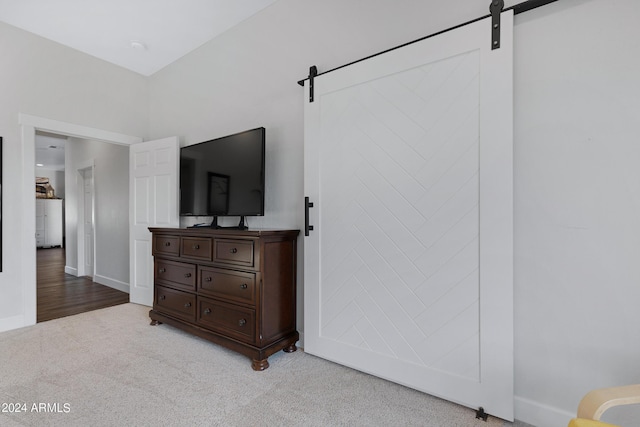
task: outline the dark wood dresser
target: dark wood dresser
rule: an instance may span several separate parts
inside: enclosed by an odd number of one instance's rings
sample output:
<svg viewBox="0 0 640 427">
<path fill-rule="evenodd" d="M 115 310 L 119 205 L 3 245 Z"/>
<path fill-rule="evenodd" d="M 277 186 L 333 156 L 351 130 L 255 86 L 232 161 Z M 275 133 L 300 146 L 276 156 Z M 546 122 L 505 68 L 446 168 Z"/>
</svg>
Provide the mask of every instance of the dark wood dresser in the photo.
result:
<svg viewBox="0 0 640 427">
<path fill-rule="evenodd" d="M 253 370 L 260 371 L 269 368 L 268 357 L 279 351 L 294 352 L 299 336 L 296 327 L 296 242 L 299 230 L 237 230 L 202 228 L 151 228 L 154 262 L 154 297 L 153 308 L 149 313 L 153 325 L 166 323 L 250 357 Z"/>
</svg>

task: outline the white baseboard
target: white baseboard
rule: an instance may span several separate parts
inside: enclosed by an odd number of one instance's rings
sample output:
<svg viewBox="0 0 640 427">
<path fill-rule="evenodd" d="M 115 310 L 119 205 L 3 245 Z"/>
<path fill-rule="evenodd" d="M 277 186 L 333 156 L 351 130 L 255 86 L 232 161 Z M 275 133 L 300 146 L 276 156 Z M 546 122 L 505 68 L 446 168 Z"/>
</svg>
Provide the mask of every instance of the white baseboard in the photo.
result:
<svg viewBox="0 0 640 427">
<path fill-rule="evenodd" d="M 94 277 L 94 282 L 104 285 L 123 292 L 129 293 L 130 289 L 129 284 L 110 278 L 96 274 Z"/>
<path fill-rule="evenodd" d="M 521 397 L 517 396 L 514 398 L 515 404 L 515 419 L 537 427 L 544 427 L 567 426 L 570 420 L 576 416 L 575 413 L 571 413 L 564 410 Z"/>
<path fill-rule="evenodd" d="M 69 274 L 77 277 L 78 276 L 78 272 L 77 268 L 66 266 L 65 266 L 64 270 L 66 274 Z"/>
<path fill-rule="evenodd" d="M 11 330 L 18 329 L 23 327 L 30 326 L 30 324 L 26 323 L 24 315 L 19 315 L 11 317 L 8 318 L 0 319 L 0 332 L 3 332 Z"/>
</svg>

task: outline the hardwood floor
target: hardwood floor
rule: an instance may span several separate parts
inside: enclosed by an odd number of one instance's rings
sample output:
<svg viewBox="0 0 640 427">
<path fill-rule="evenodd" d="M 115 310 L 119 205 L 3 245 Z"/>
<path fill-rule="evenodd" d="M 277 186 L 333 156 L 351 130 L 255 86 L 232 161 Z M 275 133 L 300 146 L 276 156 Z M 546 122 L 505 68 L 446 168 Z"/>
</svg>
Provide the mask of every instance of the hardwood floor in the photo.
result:
<svg viewBox="0 0 640 427">
<path fill-rule="evenodd" d="M 45 321 L 129 302 L 129 294 L 109 287 L 92 282 L 88 277 L 77 277 L 64 273 L 65 261 L 65 251 L 61 248 L 54 248 L 50 249 L 37 249 L 37 322 Z"/>
</svg>

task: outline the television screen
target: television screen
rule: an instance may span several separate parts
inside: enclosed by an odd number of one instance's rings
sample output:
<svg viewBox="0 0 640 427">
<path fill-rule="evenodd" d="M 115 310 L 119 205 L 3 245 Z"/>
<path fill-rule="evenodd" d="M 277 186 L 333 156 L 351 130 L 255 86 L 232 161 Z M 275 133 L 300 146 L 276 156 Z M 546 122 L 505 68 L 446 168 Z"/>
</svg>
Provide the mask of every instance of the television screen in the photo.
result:
<svg viewBox="0 0 640 427">
<path fill-rule="evenodd" d="M 243 132 L 181 148 L 180 163 L 180 214 L 187 216 L 249 216 L 264 215 L 265 140 L 265 131 L 263 127 Z"/>
</svg>

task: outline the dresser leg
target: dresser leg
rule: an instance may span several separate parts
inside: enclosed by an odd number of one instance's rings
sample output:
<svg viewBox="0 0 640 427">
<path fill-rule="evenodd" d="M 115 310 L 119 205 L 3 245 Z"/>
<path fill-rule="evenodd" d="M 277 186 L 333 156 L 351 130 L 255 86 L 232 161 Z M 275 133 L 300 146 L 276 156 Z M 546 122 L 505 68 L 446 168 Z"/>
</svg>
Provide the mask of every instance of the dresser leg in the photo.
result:
<svg viewBox="0 0 640 427">
<path fill-rule="evenodd" d="M 289 346 L 284 348 L 283 351 L 287 353 L 291 353 L 296 351 L 297 350 L 297 346 L 294 344 L 293 344 Z"/>
<path fill-rule="evenodd" d="M 268 359 L 263 359 L 265 360 L 252 360 L 252 364 L 251 365 L 253 370 L 256 371 L 262 371 L 266 370 L 269 366 Z"/>
<path fill-rule="evenodd" d="M 155 326 L 161 324 L 163 323 L 157 320 L 151 320 L 150 325 Z"/>
</svg>

